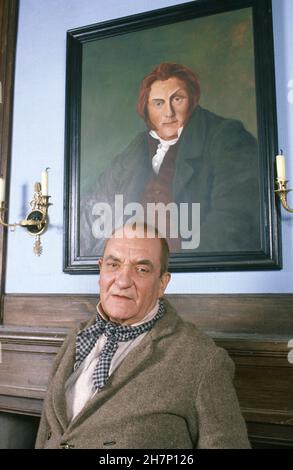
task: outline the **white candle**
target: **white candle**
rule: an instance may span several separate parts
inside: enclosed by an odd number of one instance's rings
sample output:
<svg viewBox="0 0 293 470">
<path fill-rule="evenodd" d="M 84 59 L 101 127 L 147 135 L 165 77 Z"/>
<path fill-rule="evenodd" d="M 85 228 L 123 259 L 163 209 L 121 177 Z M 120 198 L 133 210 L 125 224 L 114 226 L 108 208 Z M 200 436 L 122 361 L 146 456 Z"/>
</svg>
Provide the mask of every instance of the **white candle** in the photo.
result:
<svg viewBox="0 0 293 470">
<path fill-rule="evenodd" d="M 278 179 L 284 181 L 286 180 L 285 169 L 285 158 L 283 154 L 280 154 L 276 156 L 276 160 L 277 174 Z"/>
<path fill-rule="evenodd" d="M 41 185 L 42 195 L 44 196 L 48 196 L 48 169 L 44 169 L 46 170 L 42 171 L 41 180 Z"/>
<path fill-rule="evenodd" d="M 0 203 L 4 202 L 5 200 L 5 179 L 2 177 L 0 177 Z"/>
</svg>

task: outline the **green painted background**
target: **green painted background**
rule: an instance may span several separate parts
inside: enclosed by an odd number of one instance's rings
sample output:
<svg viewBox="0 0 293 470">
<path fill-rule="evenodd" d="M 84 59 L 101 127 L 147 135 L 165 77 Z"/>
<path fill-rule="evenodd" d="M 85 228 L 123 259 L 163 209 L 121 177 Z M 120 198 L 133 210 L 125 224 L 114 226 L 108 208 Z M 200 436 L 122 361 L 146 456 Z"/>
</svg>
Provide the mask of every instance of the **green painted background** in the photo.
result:
<svg viewBox="0 0 293 470">
<path fill-rule="evenodd" d="M 140 131 L 145 129 L 144 123 L 136 112 L 136 100 L 140 83 L 144 76 L 161 62 L 167 61 L 183 63 L 198 73 L 201 85 L 201 94 L 200 105 L 222 116 L 240 119 L 248 130 L 257 136 L 252 14 L 250 7 L 234 11 L 143 30 L 97 40 L 83 45 L 82 80 L 81 143 L 81 195 L 95 182 L 98 175 L 111 161 L 134 137 Z"/>
</svg>

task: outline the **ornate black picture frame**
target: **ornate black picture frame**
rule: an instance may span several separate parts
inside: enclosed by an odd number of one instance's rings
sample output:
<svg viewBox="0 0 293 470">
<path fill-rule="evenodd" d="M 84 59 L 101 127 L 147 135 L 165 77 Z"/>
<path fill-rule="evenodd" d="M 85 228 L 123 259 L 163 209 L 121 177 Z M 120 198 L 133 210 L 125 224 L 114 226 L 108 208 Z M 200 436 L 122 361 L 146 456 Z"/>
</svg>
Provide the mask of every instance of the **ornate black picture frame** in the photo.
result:
<svg viewBox="0 0 293 470">
<path fill-rule="evenodd" d="M 182 64 L 195 73 L 200 85 L 200 99 L 184 124 L 171 177 L 171 200 L 177 190 L 177 203 L 200 203 L 199 245 L 192 249 L 173 249 L 170 258 L 170 271 L 177 272 L 236 270 L 281 269 L 281 248 L 279 211 L 274 192 L 274 157 L 278 151 L 275 94 L 274 61 L 271 0 L 199 0 L 184 4 L 70 30 L 67 34 L 66 106 L 64 271 L 68 273 L 98 273 L 97 260 L 102 255 L 102 244 L 96 242 L 98 230 L 93 228 L 98 211 L 92 207 L 97 203 L 113 203 L 116 192 L 127 199 L 130 186 L 147 187 L 146 170 L 141 162 L 144 157 L 149 165 L 151 154 L 141 157 L 139 144 L 150 139 L 146 123 L 137 113 L 136 105 L 140 84 L 148 74 L 162 64 Z M 127 201 L 140 203 L 147 192 L 145 188 L 143 194 Z"/>
</svg>

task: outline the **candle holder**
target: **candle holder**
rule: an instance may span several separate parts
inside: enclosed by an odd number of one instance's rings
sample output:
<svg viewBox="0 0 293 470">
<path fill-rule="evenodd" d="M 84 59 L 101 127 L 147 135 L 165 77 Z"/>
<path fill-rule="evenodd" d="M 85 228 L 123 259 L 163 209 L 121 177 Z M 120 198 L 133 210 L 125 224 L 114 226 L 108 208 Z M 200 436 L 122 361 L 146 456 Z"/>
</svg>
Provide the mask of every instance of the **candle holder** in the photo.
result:
<svg viewBox="0 0 293 470">
<path fill-rule="evenodd" d="M 0 204 L 0 224 L 11 229 L 11 231 L 15 231 L 17 226 L 20 226 L 26 228 L 29 234 L 35 237 L 35 242 L 33 246 L 34 253 L 38 256 L 40 256 L 42 252 L 41 236 L 46 230 L 48 226 L 49 221 L 48 216 L 48 210 L 50 205 L 53 205 L 48 201 L 51 196 L 43 195 L 41 189 L 41 184 L 37 182 L 34 187 L 34 192 L 33 197 L 30 203 L 32 209 L 27 215 L 26 219 L 11 224 L 4 221 L 4 216 L 6 209 L 4 200 Z"/>
<path fill-rule="evenodd" d="M 277 188 L 275 191 L 275 193 L 277 193 L 280 199 L 282 205 L 285 210 L 291 213 L 293 213 L 293 208 L 290 208 L 287 201 L 287 193 L 291 191 L 291 189 L 287 189 L 287 186 L 288 180 L 277 178 L 276 181 Z"/>
</svg>

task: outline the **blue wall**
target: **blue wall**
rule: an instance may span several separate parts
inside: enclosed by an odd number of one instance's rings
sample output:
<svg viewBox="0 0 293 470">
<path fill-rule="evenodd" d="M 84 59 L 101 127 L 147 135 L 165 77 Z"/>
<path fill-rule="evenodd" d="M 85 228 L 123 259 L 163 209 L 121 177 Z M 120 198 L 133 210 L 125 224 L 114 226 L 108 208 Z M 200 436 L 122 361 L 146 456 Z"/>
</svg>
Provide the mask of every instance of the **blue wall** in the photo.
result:
<svg viewBox="0 0 293 470">
<path fill-rule="evenodd" d="M 185 2 L 177 0 L 20 0 L 20 10 L 16 64 L 13 135 L 10 213 L 10 219 L 17 220 L 26 216 L 28 208 L 24 205 L 31 198 L 34 182 L 39 179 L 42 168 L 50 167 L 50 192 L 54 204 L 50 210 L 51 226 L 43 238 L 44 252 L 39 259 L 32 252 L 33 239 L 21 229 L 9 235 L 6 293 L 97 293 L 97 276 L 71 276 L 62 272 L 63 216 L 63 178 L 64 142 L 66 31 L 72 28 Z M 183 273 L 173 274 L 168 293 L 293 293 L 293 216 L 282 211 L 282 226 L 284 266 L 282 271 L 214 273 Z M 287 157 L 287 174 L 293 188 L 293 55 L 290 46 L 293 42 L 293 0 L 273 0 L 276 75 L 279 142 Z"/>
</svg>

